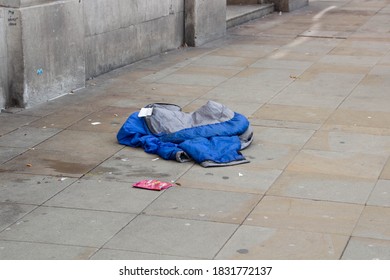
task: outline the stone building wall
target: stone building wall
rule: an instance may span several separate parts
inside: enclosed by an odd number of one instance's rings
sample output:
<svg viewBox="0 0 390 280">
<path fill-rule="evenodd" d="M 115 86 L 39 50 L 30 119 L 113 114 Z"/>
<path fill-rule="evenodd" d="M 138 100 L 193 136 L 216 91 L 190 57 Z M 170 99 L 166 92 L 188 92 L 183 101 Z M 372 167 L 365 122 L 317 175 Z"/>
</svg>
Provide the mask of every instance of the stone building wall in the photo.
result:
<svg viewBox="0 0 390 280">
<path fill-rule="evenodd" d="M 22 0 L 0 0 L 0 109 L 6 106 L 30 107 L 70 92 L 72 90 L 85 87 L 85 80 L 150 56 L 182 46 L 184 39 L 184 0 Z"/>
</svg>

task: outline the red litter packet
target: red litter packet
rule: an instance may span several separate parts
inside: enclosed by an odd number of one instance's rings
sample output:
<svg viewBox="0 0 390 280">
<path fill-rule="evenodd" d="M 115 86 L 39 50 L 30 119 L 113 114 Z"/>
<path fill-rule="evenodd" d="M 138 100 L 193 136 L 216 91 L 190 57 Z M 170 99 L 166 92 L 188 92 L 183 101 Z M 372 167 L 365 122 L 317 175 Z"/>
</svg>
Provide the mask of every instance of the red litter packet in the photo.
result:
<svg viewBox="0 0 390 280">
<path fill-rule="evenodd" d="M 134 184 L 133 187 L 138 188 L 146 189 L 151 190 L 159 191 L 167 189 L 173 186 L 171 183 L 163 182 L 162 182 L 158 180 L 144 180 Z"/>
</svg>

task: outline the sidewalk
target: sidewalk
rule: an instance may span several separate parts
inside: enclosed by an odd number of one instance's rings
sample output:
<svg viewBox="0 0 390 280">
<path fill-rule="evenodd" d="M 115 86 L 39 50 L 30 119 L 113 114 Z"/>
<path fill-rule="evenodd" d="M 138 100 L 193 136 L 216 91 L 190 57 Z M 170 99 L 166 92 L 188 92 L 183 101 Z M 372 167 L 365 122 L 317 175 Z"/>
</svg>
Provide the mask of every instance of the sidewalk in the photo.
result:
<svg viewBox="0 0 390 280">
<path fill-rule="evenodd" d="M 390 0 L 354 1 L 311 1 L 309 7 L 290 13 L 274 14 L 229 30 L 227 37 L 199 48 L 184 48 L 154 57 L 89 81 L 87 88 L 31 109 L 0 115 L 0 259 L 346 259 L 390 259 Z M 186 111 L 194 111 L 208 100 L 215 100 L 248 117 L 255 131 L 255 141 L 243 153 L 252 163 L 237 166 L 206 169 L 192 163 L 180 163 L 165 161 L 140 150 L 121 146 L 116 141 L 116 133 L 130 114 L 148 103 L 165 102 L 179 104 Z M 149 178 L 176 182 L 176 186 L 161 193 L 131 188 L 132 183 Z"/>
</svg>

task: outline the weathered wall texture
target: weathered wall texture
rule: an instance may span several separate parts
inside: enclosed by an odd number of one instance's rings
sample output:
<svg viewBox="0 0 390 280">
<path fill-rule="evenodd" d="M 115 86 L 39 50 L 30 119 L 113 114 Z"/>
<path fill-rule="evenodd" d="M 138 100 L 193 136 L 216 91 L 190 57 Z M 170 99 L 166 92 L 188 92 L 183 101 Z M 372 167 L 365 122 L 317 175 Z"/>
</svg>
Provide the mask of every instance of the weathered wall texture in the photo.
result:
<svg viewBox="0 0 390 280">
<path fill-rule="evenodd" d="M 184 36 L 184 0 L 84 0 L 85 43 L 86 57 L 86 77 L 90 78 L 149 56 L 157 54 L 170 49 L 176 48 L 183 44 Z"/>
<path fill-rule="evenodd" d="M 23 0 L 0 0 L 0 109 L 9 106 L 29 107 L 70 92 L 72 90 L 83 87 L 86 79 L 90 78 L 153 55 L 181 46 L 184 41 L 184 0 Z"/>
<path fill-rule="evenodd" d="M 308 5 L 309 1 L 310 0 L 272 0 L 272 1 L 275 5 L 275 10 L 285 12 L 290 12 Z"/>
<path fill-rule="evenodd" d="M 7 53 L 5 37 L 5 23 L 4 10 L 0 8 L 0 109 L 5 107 L 7 95 L 8 95 L 8 87 L 7 66 Z"/>
<path fill-rule="evenodd" d="M 31 0 L 29 1 L 2 1 L 1 5 L 9 7 L 1 9 L 4 15 L 5 24 L 3 24 L 5 31 L 6 56 L 7 77 L 1 79 L 7 83 L 6 95 L 6 106 L 29 107 L 67 93 L 74 89 L 83 87 L 85 83 L 84 40 L 83 15 L 83 7 L 79 0 L 55 1 Z"/>
<path fill-rule="evenodd" d="M 215 0 L 211 1 L 203 0 L 185 0 L 185 39 L 188 45 L 193 46 L 199 46 L 211 40 L 213 40 L 223 36 L 226 34 L 226 0 Z"/>
</svg>

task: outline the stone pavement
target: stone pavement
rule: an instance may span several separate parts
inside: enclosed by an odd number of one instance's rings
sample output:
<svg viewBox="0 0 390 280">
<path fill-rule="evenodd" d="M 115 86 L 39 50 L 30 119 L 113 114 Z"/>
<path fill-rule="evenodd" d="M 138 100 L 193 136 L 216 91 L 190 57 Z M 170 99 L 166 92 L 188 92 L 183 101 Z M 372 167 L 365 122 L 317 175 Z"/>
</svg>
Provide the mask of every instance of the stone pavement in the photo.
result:
<svg viewBox="0 0 390 280">
<path fill-rule="evenodd" d="M 199 48 L 183 48 L 148 59 L 89 81 L 87 88 L 31 109 L 0 114 L 0 259 L 346 259 L 390 259 L 390 0 L 311 1 L 309 7 L 287 14 L 276 14 L 230 29 L 226 37 Z M 220 102 L 249 117 L 255 132 L 255 142 L 243 152 L 252 163 L 237 166 L 205 169 L 193 163 L 168 162 L 143 152 L 116 144 L 116 133 L 129 114 L 151 102 L 166 102 L 180 104 L 187 112 L 196 109 L 210 99 Z M 134 182 L 149 178 L 176 182 L 176 186 L 161 193 L 131 188 Z"/>
</svg>

